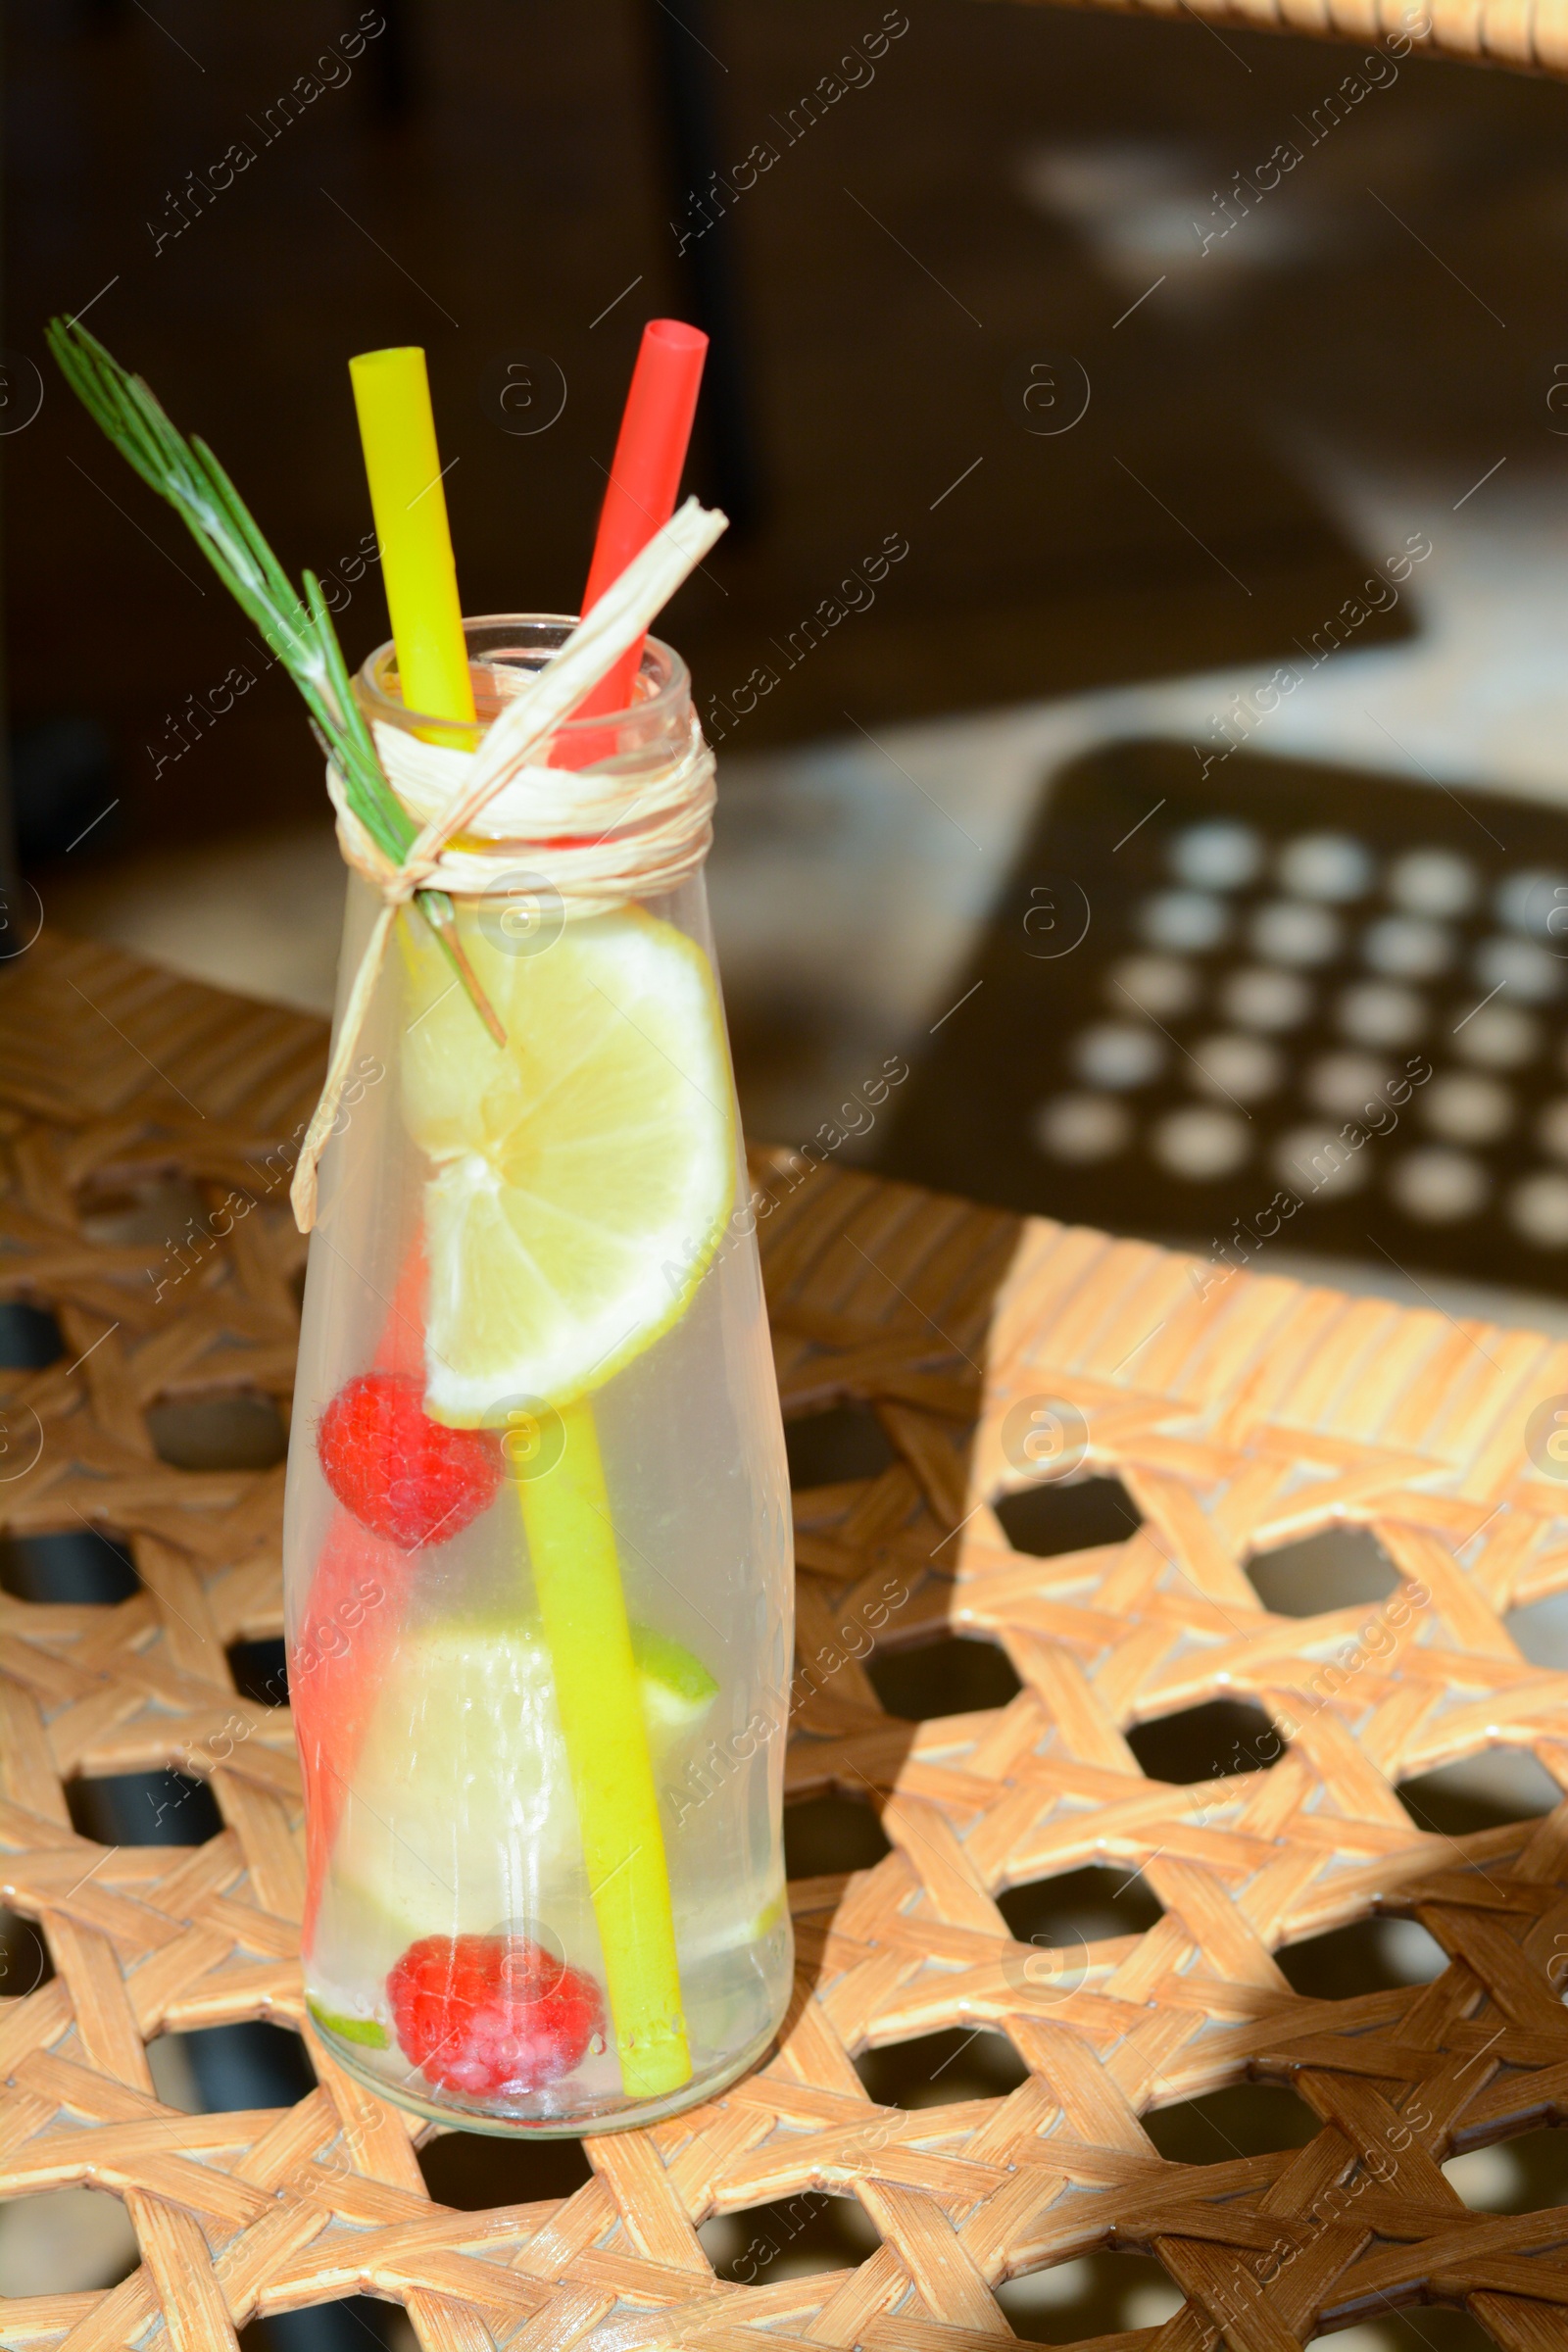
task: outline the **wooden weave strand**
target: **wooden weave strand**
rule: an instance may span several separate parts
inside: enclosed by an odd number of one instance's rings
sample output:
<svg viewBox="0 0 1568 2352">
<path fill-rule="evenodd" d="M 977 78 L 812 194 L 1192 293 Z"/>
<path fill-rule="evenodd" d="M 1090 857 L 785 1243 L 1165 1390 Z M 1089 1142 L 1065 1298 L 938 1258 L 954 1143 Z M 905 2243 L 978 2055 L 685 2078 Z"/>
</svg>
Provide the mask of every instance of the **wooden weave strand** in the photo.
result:
<svg viewBox="0 0 1568 2352">
<path fill-rule="evenodd" d="M 1568 4 L 1563 0 L 1070 0 L 1070 4 L 1202 23 L 1212 26 L 1312 36 L 1353 43 L 1368 49 L 1396 44 L 1396 55 L 1431 55 L 1550 76 L 1568 75 Z"/>
<path fill-rule="evenodd" d="M 290 2110 L 190 2117 L 159 2103 L 145 2052 L 157 2034 L 264 2016 L 301 2029 L 299 1789 L 287 1718 L 235 1695 L 224 1645 L 279 1630 L 279 1473 L 176 1471 L 155 1456 L 147 1415 L 172 1395 L 288 1394 L 301 1244 L 266 1172 L 308 1113 L 322 1056 L 320 1028 L 47 935 L 0 980 L 3 1292 L 54 1311 L 70 1354 L 42 1372 L 1 1374 L 8 1445 L 39 1427 L 37 1460 L 0 1483 L 0 1528 L 15 1535 L 101 1525 L 132 1547 L 141 1589 L 116 1607 L 0 1603 L 0 1895 L 42 1927 L 57 1974 L 0 2011 L 0 2196 L 89 2181 L 124 2199 L 142 2260 L 113 2291 L 0 2303 L 0 2343 L 85 2352 L 141 2344 L 159 2320 L 180 2352 L 226 2344 L 245 2320 L 364 2291 L 402 2303 L 430 2352 L 687 2344 L 743 2352 L 835 2345 L 979 2352 L 1010 2334 L 993 2292 L 1001 2280 L 1107 2244 L 1152 2251 L 1187 2298 L 1169 2323 L 1102 2341 L 1097 2352 L 1285 2352 L 1389 2299 L 1465 2303 L 1505 2352 L 1568 2352 L 1563 2215 L 1468 2216 L 1439 2166 L 1452 2150 L 1568 2117 L 1568 2025 L 1554 1980 L 1568 1936 L 1568 1811 L 1454 1841 L 1418 1832 L 1395 1792 L 1399 1779 L 1499 1743 L 1526 1748 L 1561 1783 L 1568 1679 L 1528 1664 L 1501 1620 L 1568 1584 L 1563 1492 L 1523 1450 L 1527 1415 L 1568 1385 L 1568 1348 L 1263 1276 L 1220 1281 L 1181 1257 L 764 1154 L 761 1234 L 786 1412 L 869 1401 L 897 1454 L 879 1475 L 799 1495 L 803 1641 L 789 1788 L 874 1800 L 893 1850 L 871 1870 L 795 1884 L 800 1992 L 778 2054 L 715 2103 L 648 2132 L 587 2143 L 594 2179 L 573 2196 L 475 2215 L 432 2203 L 416 2159 L 424 2127 L 368 2097 L 313 2044 L 319 2087 Z M 1043 1560 L 1011 1550 L 991 1503 L 1035 1475 L 1016 1435 L 1041 1407 L 1087 1424 L 1090 1466 L 1118 1472 L 1143 1520 L 1127 1541 Z M 857 2197 L 882 2241 L 860 2268 L 737 2286 L 715 2279 L 695 2230 L 705 2219 L 808 2189 Z M 1023 1686 L 1008 1706 L 910 1725 L 886 1715 L 845 1631 L 892 1585 L 904 1593 L 877 1640 L 914 1645 L 959 1629 L 1003 1644 Z M 1244 1571 L 1249 1553 L 1343 1521 L 1370 1525 L 1406 1580 L 1399 1629 L 1373 1652 L 1363 1608 L 1302 1619 L 1269 1615 Z M 1095 1859 L 1139 1869 L 1164 1907 L 1156 1927 L 1089 1946 L 1064 1973 L 1008 1935 L 997 1894 Z M 1292 2081 L 1322 2126 L 1301 2150 L 1208 2166 L 1163 2161 L 1140 2116 L 1247 2076 Z M 1434 1984 L 1331 2002 L 1292 1993 L 1273 1954 L 1382 1903 L 1420 1919 L 1449 1956 Z M 957 2025 L 1004 2032 L 1030 2072 L 1011 2095 L 904 2111 L 872 2103 L 852 2061 L 860 2050 Z M 1290 1733 L 1280 1761 L 1190 1788 L 1145 1778 L 1124 1739 L 1128 1726 L 1224 1693 L 1253 1694 Z M 205 1845 L 105 1848 L 73 1831 L 66 1783 L 171 1764 L 210 1781 L 226 1826 Z M 142 1248 L 92 1240 L 96 1200 L 172 1173 L 255 1200 L 159 1298 Z M 1365 1651 L 1354 1675 L 1324 1673 L 1349 1639 Z"/>
</svg>

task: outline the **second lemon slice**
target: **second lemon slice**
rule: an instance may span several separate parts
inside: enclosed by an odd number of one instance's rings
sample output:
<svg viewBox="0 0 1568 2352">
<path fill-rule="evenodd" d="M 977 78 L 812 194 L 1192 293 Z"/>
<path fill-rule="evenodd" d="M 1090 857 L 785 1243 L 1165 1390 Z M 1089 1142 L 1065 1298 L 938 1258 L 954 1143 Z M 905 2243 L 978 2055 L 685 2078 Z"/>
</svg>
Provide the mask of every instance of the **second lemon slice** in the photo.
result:
<svg viewBox="0 0 1568 2352">
<path fill-rule="evenodd" d="M 509 1037 L 496 1048 L 432 946 L 406 925 L 411 1006 L 402 1048 L 404 1114 L 413 1136 L 438 1166 L 426 1189 L 425 1236 L 429 1266 L 426 1410 L 455 1426 L 499 1422 L 524 1397 L 558 1405 L 603 1384 L 682 1313 L 715 1247 L 736 1189 L 732 1080 L 717 991 L 704 952 L 668 923 L 631 908 L 574 923 L 535 953 L 513 956 L 467 925 L 464 944 Z"/>
</svg>

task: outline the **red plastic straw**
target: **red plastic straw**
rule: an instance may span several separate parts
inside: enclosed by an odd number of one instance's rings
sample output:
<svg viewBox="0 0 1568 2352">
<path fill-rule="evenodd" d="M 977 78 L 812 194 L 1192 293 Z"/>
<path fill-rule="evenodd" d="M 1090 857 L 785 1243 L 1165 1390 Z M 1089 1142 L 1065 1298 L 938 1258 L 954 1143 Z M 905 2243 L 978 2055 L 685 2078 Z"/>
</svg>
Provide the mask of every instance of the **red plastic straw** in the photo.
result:
<svg viewBox="0 0 1568 2352">
<path fill-rule="evenodd" d="M 705 333 L 676 319 L 648 320 L 632 377 L 603 507 L 582 610 L 588 612 L 640 551 L 673 514 L 686 458 L 709 338 Z M 577 718 L 627 708 L 642 652 L 641 644 L 629 650 L 573 713 Z"/>
</svg>

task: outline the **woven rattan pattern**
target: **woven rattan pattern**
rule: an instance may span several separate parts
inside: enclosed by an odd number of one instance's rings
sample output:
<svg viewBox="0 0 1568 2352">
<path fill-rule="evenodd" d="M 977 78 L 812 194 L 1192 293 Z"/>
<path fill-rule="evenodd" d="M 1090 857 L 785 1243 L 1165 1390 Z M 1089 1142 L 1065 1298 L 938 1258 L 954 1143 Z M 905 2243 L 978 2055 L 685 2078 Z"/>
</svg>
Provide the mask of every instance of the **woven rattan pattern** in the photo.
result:
<svg viewBox="0 0 1568 2352">
<path fill-rule="evenodd" d="M 5 1294 L 54 1310 L 70 1357 L 5 1381 L 8 1458 L 35 1461 L 0 1483 L 0 1523 L 13 1534 L 100 1525 L 132 1546 L 141 1589 L 117 1607 L 0 1604 L 3 1900 L 42 1924 L 57 1975 L 0 2010 L 0 2195 L 89 2181 L 125 2200 L 142 2261 L 113 2291 L 0 2303 L 0 2343 L 84 2351 L 166 2338 L 207 2352 L 251 2317 L 365 2291 L 403 2303 L 427 2347 L 858 2344 L 960 2352 L 1009 2336 L 993 2286 L 1100 2245 L 1152 2250 L 1188 2299 L 1165 2326 L 1101 2341 L 1102 2352 L 1197 2352 L 1216 2340 L 1280 2352 L 1389 2298 L 1465 2302 L 1507 2352 L 1568 2341 L 1568 2219 L 1468 2216 L 1438 2165 L 1455 2146 L 1517 2133 L 1568 2108 L 1568 2023 L 1551 1980 L 1568 1929 L 1568 1813 L 1454 1842 L 1416 1831 L 1393 1784 L 1494 1742 L 1522 1744 L 1560 1776 L 1563 1681 L 1523 1661 L 1500 1616 L 1568 1583 L 1558 1489 L 1524 1458 L 1526 1413 L 1568 1383 L 1568 1348 L 1266 1277 L 1214 1283 L 1182 1258 L 776 1157 L 760 1164 L 776 1205 L 760 1225 L 786 1412 L 870 1399 L 897 1455 L 879 1476 L 800 1494 L 801 1663 L 790 1788 L 875 1800 L 893 1851 L 873 1869 L 794 1886 L 801 1990 L 778 2055 L 714 2104 L 650 2132 L 588 2142 L 593 2180 L 569 2198 L 471 2214 L 432 2203 L 415 2155 L 421 2126 L 367 2097 L 313 2045 L 320 2087 L 290 2110 L 193 2117 L 159 2104 L 144 2048 L 159 2033 L 264 2016 L 300 2028 L 298 1787 L 287 1720 L 234 1694 L 224 1644 L 279 1630 L 279 1473 L 192 1473 L 156 1459 L 145 1416 L 160 1397 L 236 1389 L 287 1396 L 301 1247 L 270 1173 L 308 1113 L 321 1059 L 320 1028 L 47 934 L 0 982 Z M 1127 1542 L 1043 1560 L 1011 1551 L 986 1499 L 1023 1482 L 1004 1448 L 1007 1411 L 1044 1393 L 1086 1416 L 1096 1465 L 1116 1467 L 1144 1521 Z M 1364 1631 L 1365 1610 L 1286 1619 L 1263 1610 L 1242 1561 L 1334 1520 L 1369 1522 L 1407 1582 L 1399 1628 L 1324 1696 L 1324 1662 Z M 858 2269 L 740 2285 L 715 2278 L 694 2226 L 806 2188 L 858 2197 L 882 2242 Z M 1003 1644 L 1023 1686 L 1006 1707 L 910 1725 L 882 1712 L 851 1633 L 894 1591 L 879 1642 L 919 1644 L 959 1627 Z M 1096 1858 L 1141 1869 L 1164 1915 L 1148 1933 L 1094 1945 L 1062 1974 L 1009 1936 L 996 1894 Z M 1271 1953 L 1381 1903 L 1415 1912 L 1450 1956 L 1432 1985 L 1328 2002 L 1293 1994 Z M 1139 2115 L 1250 2074 L 1292 2079 L 1322 2126 L 1300 2150 L 1209 2166 L 1164 2162 Z M 1004 2032 L 1030 2072 L 1012 2095 L 905 2111 L 872 2104 L 851 2060 L 862 2047 L 982 2023 Z M 101 1848 L 72 1831 L 65 1783 L 172 1763 L 210 1780 L 226 1826 L 198 1847 Z M 1279 1762 L 1190 1788 L 1145 1778 L 1124 1730 L 1222 1692 L 1255 1694 L 1291 1732 Z M 255 1200 L 160 1295 L 144 1250 L 92 1242 L 92 1201 L 173 1171 Z"/>
<path fill-rule="evenodd" d="M 1211 26 L 1316 36 L 1371 47 L 1391 42 L 1413 42 L 1413 53 L 1446 56 L 1455 60 L 1560 77 L 1568 74 L 1568 9 L 1561 0 L 1073 0 L 1077 4 L 1168 18 L 1193 14 Z"/>
</svg>

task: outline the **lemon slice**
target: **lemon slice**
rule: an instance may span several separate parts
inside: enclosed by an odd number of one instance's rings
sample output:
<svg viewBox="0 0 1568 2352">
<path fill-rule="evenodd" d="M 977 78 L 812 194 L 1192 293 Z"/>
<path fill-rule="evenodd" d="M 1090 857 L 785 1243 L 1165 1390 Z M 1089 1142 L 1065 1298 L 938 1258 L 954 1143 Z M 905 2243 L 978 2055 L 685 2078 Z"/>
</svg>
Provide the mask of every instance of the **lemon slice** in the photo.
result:
<svg viewBox="0 0 1568 2352">
<path fill-rule="evenodd" d="M 670 924 L 631 908 L 572 923 L 532 953 L 511 954 L 477 923 L 465 924 L 465 947 L 508 1035 L 505 1049 L 492 1042 L 431 941 L 404 924 L 410 1004 L 402 1045 L 403 1113 L 411 1133 L 438 1167 L 426 1187 L 425 1229 L 429 1268 L 426 1411 L 452 1426 L 500 1425 L 520 1400 L 559 1406 L 602 1385 L 681 1316 L 711 1255 L 734 1199 L 737 1169 L 731 1076 L 718 993 L 706 955 Z"/>
</svg>

